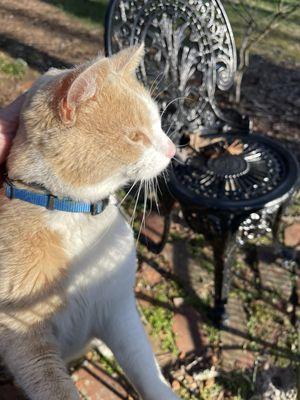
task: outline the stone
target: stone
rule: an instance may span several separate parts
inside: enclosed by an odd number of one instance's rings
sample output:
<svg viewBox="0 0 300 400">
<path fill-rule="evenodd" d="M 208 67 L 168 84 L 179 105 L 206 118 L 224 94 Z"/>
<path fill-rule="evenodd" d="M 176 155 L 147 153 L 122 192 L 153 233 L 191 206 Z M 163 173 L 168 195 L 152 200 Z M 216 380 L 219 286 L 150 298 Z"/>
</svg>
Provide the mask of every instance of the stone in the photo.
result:
<svg viewBox="0 0 300 400">
<path fill-rule="evenodd" d="M 87 360 L 92 361 L 93 359 L 93 353 L 94 352 L 90 351 L 85 355 L 87 356 L 85 356 Z"/>
<path fill-rule="evenodd" d="M 114 356 L 112 352 L 104 342 L 97 338 L 94 338 L 91 343 L 91 348 L 95 349 L 105 357 L 105 358 L 109 360 L 113 360 L 114 358 Z M 86 358 L 89 359 L 87 354 Z M 91 350 L 91 352 L 93 356 L 93 352 Z M 92 361 L 92 358 L 91 359 Z"/>
<path fill-rule="evenodd" d="M 189 306 L 181 306 L 178 310 L 173 316 L 172 325 L 172 330 L 175 335 L 175 339 L 177 347 L 180 353 L 180 358 L 183 358 L 190 353 L 201 353 L 208 343 L 207 339 L 201 330 L 201 320 L 200 316 L 195 309 Z"/>
<path fill-rule="evenodd" d="M 179 308 L 180 307 L 184 304 L 184 298 L 180 297 L 175 297 L 174 299 L 173 297 L 173 302 L 175 306 L 175 307 Z"/>
<path fill-rule="evenodd" d="M 300 222 L 295 222 L 287 227 L 284 232 L 284 242 L 286 246 L 293 247 L 300 245 Z"/>
<path fill-rule="evenodd" d="M 173 390 L 175 391 L 179 391 L 181 387 L 180 382 L 177 380 L 173 380 L 172 385 Z"/>
<path fill-rule="evenodd" d="M 154 286 L 160 282 L 162 278 L 161 274 L 152 267 L 146 263 L 144 261 L 141 266 L 141 275 L 150 286 Z"/>
</svg>

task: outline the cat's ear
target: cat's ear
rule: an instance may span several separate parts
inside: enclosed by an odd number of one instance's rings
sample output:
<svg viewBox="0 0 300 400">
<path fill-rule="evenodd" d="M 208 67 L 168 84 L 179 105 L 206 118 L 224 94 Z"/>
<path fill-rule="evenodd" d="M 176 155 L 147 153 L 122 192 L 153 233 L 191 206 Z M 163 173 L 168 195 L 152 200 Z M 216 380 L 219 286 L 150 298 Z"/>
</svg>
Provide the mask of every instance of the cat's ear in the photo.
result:
<svg viewBox="0 0 300 400">
<path fill-rule="evenodd" d="M 126 73 L 133 74 L 137 68 L 142 60 L 144 55 L 144 42 L 142 44 L 130 47 L 122 50 L 109 58 L 110 62 L 114 69 L 118 73 Z"/>
<path fill-rule="evenodd" d="M 82 71 L 75 71 L 65 78 L 65 86 L 67 86 L 67 90 L 64 90 L 64 94 L 61 99 L 59 110 L 60 116 L 63 122 L 67 125 L 73 125 L 76 119 L 76 113 L 80 105 L 88 100 L 93 97 L 96 93 L 97 87 L 97 83 L 96 79 L 104 59 L 100 59 L 87 68 Z M 68 81 L 72 81 L 68 85 Z"/>
</svg>

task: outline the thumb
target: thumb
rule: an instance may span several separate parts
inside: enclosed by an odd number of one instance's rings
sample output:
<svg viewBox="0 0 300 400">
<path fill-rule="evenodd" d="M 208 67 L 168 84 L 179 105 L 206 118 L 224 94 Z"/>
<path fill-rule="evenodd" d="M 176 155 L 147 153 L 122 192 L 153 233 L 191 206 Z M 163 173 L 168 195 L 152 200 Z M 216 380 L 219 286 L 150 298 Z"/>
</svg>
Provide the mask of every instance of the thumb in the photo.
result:
<svg viewBox="0 0 300 400">
<path fill-rule="evenodd" d="M 4 163 L 9 152 L 10 146 L 11 148 L 11 143 L 12 139 L 10 135 L 2 134 L 0 131 L 0 164 Z"/>
<path fill-rule="evenodd" d="M 5 107 L 0 110 L 0 120 L 5 123 L 18 123 L 19 119 L 20 112 L 26 97 L 26 92 L 16 98 L 12 103 Z"/>
</svg>

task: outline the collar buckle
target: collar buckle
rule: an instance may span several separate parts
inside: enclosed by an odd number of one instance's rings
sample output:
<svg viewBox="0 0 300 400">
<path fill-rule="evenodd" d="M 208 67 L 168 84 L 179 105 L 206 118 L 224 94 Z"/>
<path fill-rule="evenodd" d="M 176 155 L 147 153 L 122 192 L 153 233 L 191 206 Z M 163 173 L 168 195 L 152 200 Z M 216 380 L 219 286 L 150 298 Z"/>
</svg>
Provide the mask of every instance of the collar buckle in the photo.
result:
<svg viewBox="0 0 300 400">
<path fill-rule="evenodd" d="M 7 174 L 4 174 L 4 182 L 8 185 L 9 189 L 9 199 L 14 199 L 15 197 L 15 187 L 12 181 L 8 178 Z"/>
<path fill-rule="evenodd" d="M 46 207 L 49 210 L 53 210 L 55 209 L 54 205 L 55 199 L 56 197 L 54 195 L 50 194 L 48 194 L 48 201 Z"/>
<path fill-rule="evenodd" d="M 103 206 L 101 202 L 101 204 L 97 203 L 93 203 L 92 205 L 91 203 L 90 214 L 94 216 L 100 214 L 103 209 Z"/>
</svg>

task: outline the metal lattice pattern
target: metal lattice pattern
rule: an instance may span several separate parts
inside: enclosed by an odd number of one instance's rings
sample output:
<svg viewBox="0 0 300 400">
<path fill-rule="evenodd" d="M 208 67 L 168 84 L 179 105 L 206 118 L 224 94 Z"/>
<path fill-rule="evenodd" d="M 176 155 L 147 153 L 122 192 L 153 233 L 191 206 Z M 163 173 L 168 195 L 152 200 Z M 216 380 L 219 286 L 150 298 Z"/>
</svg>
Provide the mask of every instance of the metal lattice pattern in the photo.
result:
<svg viewBox="0 0 300 400">
<path fill-rule="evenodd" d="M 236 201 L 256 199 L 269 193 L 279 186 L 284 180 L 287 172 L 284 160 L 280 154 L 273 148 L 262 143 L 251 140 L 251 136 L 246 138 L 241 142 L 240 154 L 232 154 L 224 148 L 233 140 L 228 135 L 225 139 L 196 151 L 182 163 L 174 161 L 174 170 L 177 181 L 181 184 L 195 196 L 200 196 L 201 198 Z"/>
<path fill-rule="evenodd" d="M 146 53 L 144 61 L 140 69 L 140 77 L 147 86 L 151 88 L 163 110 L 172 101 L 165 116 L 165 124 L 176 120 L 176 130 L 183 126 L 193 130 L 203 125 L 211 125 L 215 117 L 213 110 L 215 111 L 214 97 L 216 87 L 222 90 L 226 90 L 230 88 L 236 68 L 236 57 L 234 41 L 230 26 L 222 6 L 218 0 L 140 0 L 132 1 L 119 0 L 114 2 L 106 39 L 107 51 L 113 53 L 127 46 L 144 41 L 146 46 Z M 171 118 L 176 114 L 177 118 Z"/>
</svg>

